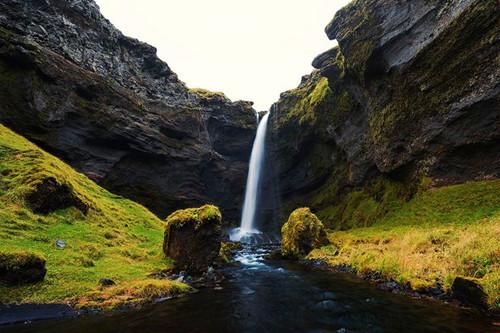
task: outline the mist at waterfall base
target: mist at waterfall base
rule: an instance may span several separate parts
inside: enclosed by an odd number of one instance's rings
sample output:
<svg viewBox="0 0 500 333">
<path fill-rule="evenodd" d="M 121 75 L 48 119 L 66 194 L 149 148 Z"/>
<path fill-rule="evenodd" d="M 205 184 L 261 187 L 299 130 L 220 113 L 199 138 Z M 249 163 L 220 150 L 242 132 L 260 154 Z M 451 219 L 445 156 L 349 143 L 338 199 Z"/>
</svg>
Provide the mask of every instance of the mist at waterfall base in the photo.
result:
<svg viewBox="0 0 500 333">
<path fill-rule="evenodd" d="M 252 242 L 257 236 L 263 234 L 255 228 L 255 217 L 258 204 L 262 171 L 264 166 L 267 125 L 269 117 L 269 113 L 266 113 L 260 121 L 258 126 L 256 136 L 254 140 L 251 154 L 245 192 L 244 202 L 240 227 L 230 231 L 230 241 Z"/>
</svg>

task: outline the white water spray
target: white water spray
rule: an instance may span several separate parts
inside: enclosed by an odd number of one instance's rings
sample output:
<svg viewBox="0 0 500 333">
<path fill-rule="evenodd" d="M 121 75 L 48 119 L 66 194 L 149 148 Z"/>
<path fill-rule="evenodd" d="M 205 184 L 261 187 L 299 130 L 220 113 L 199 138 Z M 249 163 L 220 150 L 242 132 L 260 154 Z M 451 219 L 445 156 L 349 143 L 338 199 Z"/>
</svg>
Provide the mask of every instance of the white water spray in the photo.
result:
<svg viewBox="0 0 500 333">
<path fill-rule="evenodd" d="M 230 236 L 231 241 L 241 241 L 243 237 L 253 234 L 260 233 L 254 226 L 255 220 L 261 173 L 263 167 L 265 150 L 265 142 L 269 112 L 262 117 L 262 118 L 258 126 L 256 136 L 253 143 L 246 186 L 242 216 L 240 228 L 235 229 Z"/>
</svg>

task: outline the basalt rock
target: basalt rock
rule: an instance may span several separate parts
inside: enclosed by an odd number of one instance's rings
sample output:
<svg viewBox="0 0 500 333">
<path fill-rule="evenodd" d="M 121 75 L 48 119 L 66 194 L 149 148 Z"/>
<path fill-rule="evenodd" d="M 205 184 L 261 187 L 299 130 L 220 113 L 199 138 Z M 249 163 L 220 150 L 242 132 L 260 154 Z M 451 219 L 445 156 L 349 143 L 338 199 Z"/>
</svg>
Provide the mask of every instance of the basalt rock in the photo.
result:
<svg viewBox="0 0 500 333">
<path fill-rule="evenodd" d="M 470 279 L 456 277 L 453 282 L 451 289 L 453 297 L 459 300 L 463 303 L 485 309 L 488 307 L 487 299 L 487 295 L 479 284 Z"/>
<path fill-rule="evenodd" d="M 166 220 L 166 228 L 163 246 L 164 254 L 175 261 L 176 270 L 180 271 L 184 270 L 188 272 L 197 274 L 205 272 L 214 262 L 219 256 L 221 246 L 222 230 L 222 219 L 220 211 L 217 207 L 210 205 L 206 205 L 199 208 L 194 208 L 179 210 L 171 214 Z"/>
<path fill-rule="evenodd" d="M 281 220 L 296 206 L 311 206 L 328 227 L 342 229 L 370 224 L 390 210 L 389 199 L 408 200 L 421 186 L 439 186 L 474 180 L 496 179 L 500 176 L 500 86 L 500 69 L 498 57 L 500 49 L 500 6 L 496 0 L 463 0 L 455 1 L 433 0 L 401 1 L 357 0 L 338 12 L 326 29 L 327 36 L 338 41 L 338 46 L 318 56 L 313 63 L 317 70 L 303 78 L 299 88 L 283 93 L 272 109 L 268 134 L 268 174 L 264 176 L 264 189 L 271 183 L 279 185 L 278 199 L 282 208 Z M 355 211 L 374 211 L 367 219 L 354 215 Z M 272 200 L 265 198 L 263 205 Z"/>
<path fill-rule="evenodd" d="M 162 217 L 179 208 L 198 206 L 206 202 L 212 202 L 220 206 L 228 221 L 236 220 L 239 215 L 251 147 L 256 128 L 256 115 L 250 102 L 232 102 L 222 94 L 211 93 L 201 90 L 188 89 L 168 66 L 158 58 L 154 47 L 125 36 L 103 17 L 93 0 L 5 0 L 0 3 L 0 121 L 62 159 L 106 188 L 144 204 Z"/>
</svg>

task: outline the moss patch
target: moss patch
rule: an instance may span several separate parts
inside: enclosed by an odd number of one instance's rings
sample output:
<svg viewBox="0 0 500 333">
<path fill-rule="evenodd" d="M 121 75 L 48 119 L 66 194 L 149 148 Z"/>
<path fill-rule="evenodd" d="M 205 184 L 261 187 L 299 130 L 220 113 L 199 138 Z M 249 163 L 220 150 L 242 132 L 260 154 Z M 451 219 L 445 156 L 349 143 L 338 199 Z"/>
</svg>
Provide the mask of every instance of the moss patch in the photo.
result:
<svg viewBox="0 0 500 333">
<path fill-rule="evenodd" d="M 194 227 L 194 230 L 197 230 L 207 223 L 220 222 L 222 218 L 221 212 L 218 207 L 211 205 L 205 205 L 198 208 L 190 208 L 182 210 L 178 210 L 173 213 L 166 218 L 167 225 L 171 228 L 179 229 L 191 223 Z"/>
<path fill-rule="evenodd" d="M 119 284 L 129 281 L 145 279 L 150 273 L 171 267 L 171 261 L 163 256 L 162 249 L 164 223 L 145 208 L 131 201 L 108 192 L 58 159 L 43 151 L 25 139 L 0 124 L 0 222 L 0 252 L 9 253 L 27 250 L 42 254 L 46 259 L 47 274 L 44 281 L 30 286 L 10 287 L 0 284 L 0 302 L 40 302 L 44 303 L 70 301 L 94 291 L 98 286 L 98 281 L 102 278 L 111 278 Z M 44 214 L 34 213 L 28 206 L 26 200 L 27 194 L 31 193 L 47 178 L 64 185 L 74 198 L 89 208 L 85 215 L 76 204 Z M 63 240 L 66 245 L 62 250 L 55 245 L 56 240 Z"/>
<path fill-rule="evenodd" d="M 204 99 L 208 99 L 217 98 L 227 99 L 226 95 L 222 92 L 214 92 L 201 88 L 190 88 L 189 91 L 190 92 L 195 94 Z"/>
</svg>

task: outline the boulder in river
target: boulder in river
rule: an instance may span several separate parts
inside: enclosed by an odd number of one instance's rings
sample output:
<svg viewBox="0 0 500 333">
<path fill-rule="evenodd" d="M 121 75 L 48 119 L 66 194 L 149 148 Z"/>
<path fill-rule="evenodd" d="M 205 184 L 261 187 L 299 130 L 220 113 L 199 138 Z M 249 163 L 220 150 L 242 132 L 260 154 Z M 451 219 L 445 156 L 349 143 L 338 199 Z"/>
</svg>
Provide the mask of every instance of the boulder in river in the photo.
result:
<svg viewBox="0 0 500 333">
<path fill-rule="evenodd" d="M 281 252 L 284 257 L 293 258 L 298 258 L 307 255 L 311 250 L 328 244 L 328 240 L 326 232 L 322 223 L 315 214 L 312 213 L 309 208 L 299 208 L 292 212 L 287 222 L 283 226 L 281 231 L 282 235 L 282 239 Z"/>
<path fill-rule="evenodd" d="M 210 205 L 205 205 L 199 208 L 191 208 L 177 211 L 168 216 L 166 220 L 167 224 L 165 234 L 163 248 L 165 255 L 175 260 L 175 267 L 179 270 L 184 270 L 191 273 L 200 273 L 206 271 L 211 264 L 218 258 L 221 245 L 222 229 L 222 217 L 218 207 Z"/>
<path fill-rule="evenodd" d="M 46 272 L 45 264 L 46 262 L 44 258 L 38 255 L 26 252 L 21 252 L 17 253 L 0 253 L 0 281 L 10 285 L 14 285 L 34 283 L 41 281 L 44 279 Z"/>
</svg>

